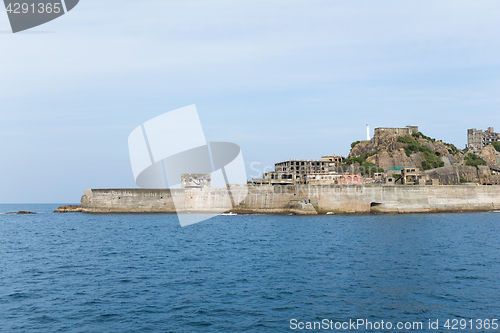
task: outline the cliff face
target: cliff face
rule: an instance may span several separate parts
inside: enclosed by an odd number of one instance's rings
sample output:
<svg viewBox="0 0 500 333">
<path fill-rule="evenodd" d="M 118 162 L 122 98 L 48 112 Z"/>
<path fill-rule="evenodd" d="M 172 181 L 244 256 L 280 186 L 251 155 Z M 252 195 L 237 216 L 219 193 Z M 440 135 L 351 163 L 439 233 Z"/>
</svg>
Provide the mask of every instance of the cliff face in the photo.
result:
<svg viewBox="0 0 500 333">
<path fill-rule="evenodd" d="M 486 161 L 489 168 L 496 171 L 500 171 L 500 153 L 491 145 L 489 145 L 482 149 L 482 150 L 480 154 L 482 158 Z"/>
<path fill-rule="evenodd" d="M 357 143 L 353 146 L 348 158 L 353 159 L 366 157 L 366 161 L 375 164 L 386 171 L 390 167 L 402 166 L 415 167 L 426 170 L 440 167 L 453 165 L 459 160 L 463 158 L 464 153 L 452 145 L 437 141 L 419 133 L 411 136 L 399 134 L 392 134 L 386 133 L 382 135 L 376 136 L 369 141 L 362 141 Z"/>
</svg>

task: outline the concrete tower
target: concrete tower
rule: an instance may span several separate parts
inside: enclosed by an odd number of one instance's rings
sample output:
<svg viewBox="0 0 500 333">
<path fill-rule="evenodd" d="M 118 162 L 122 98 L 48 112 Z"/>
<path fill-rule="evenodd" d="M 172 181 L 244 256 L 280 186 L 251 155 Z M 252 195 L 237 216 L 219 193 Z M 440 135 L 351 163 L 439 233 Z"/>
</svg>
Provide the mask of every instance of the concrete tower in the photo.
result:
<svg viewBox="0 0 500 333">
<path fill-rule="evenodd" d="M 367 140 L 369 141 L 371 139 L 370 136 L 370 128 L 368 124 L 366 125 L 367 133 Z"/>
</svg>

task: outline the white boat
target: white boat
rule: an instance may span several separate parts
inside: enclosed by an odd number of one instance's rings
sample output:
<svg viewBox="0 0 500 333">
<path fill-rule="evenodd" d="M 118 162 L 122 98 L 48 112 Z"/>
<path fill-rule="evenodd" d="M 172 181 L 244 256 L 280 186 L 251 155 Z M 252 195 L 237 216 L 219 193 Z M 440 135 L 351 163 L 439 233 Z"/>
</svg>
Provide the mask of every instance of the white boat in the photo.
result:
<svg viewBox="0 0 500 333">
<path fill-rule="evenodd" d="M 227 212 L 229 213 L 225 213 L 219 214 L 222 216 L 235 216 L 238 214 L 233 212 Z"/>
<path fill-rule="evenodd" d="M 332 212 L 327 212 L 326 215 L 334 215 L 334 213 Z"/>
</svg>

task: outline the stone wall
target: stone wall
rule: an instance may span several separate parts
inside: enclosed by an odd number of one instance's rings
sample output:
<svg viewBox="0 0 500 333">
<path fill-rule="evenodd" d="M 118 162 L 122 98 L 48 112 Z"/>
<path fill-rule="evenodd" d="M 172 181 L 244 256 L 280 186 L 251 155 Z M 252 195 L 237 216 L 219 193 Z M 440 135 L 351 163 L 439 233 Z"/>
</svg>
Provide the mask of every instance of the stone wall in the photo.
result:
<svg viewBox="0 0 500 333">
<path fill-rule="evenodd" d="M 235 201 L 243 201 L 231 211 L 242 213 L 300 213 L 299 203 L 306 198 L 318 213 L 332 212 L 337 213 L 411 213 L 434 212 L 500 210 L 500 186 L 457 185 L 453 186 L 418 186 L 348 185 L 310 186 L 303 185 L 299 186 L 269 186 L 249 187 L 248 190 L 243 188 L 231 188 Z M 218 210 L 222 207 L 231 207 L 231 199 L 224 189 L 209 189 L 104 189 L 86 190 L 82 200 L 82 208 L 85 213 L 173 213 L 177 211 L 188 212 L 209 212 Z M 172 200 L 176 195 L 184 204 L 176 208 Z M 304 205 L 304 214 L 311 214 L 310 206 Z"/>
</svg>

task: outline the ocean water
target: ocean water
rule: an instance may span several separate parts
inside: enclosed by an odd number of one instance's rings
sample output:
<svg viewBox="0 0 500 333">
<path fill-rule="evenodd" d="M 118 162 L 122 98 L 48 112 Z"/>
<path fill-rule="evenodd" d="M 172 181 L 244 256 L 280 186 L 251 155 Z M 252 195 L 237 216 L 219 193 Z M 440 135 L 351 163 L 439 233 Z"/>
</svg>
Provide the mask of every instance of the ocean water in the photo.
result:
<svg viewBox="0 0 500 333">
<path fill-rule="evenodd" d="M 335 322 L 363 319 L 370 321 L 424 322 L 422 331 L 427 331 L 428 320 L 439 320 L 440 325 L 448 319 L 494 319 L 500 317 L 500 213 L 341 216 L 337 215 L 307 217 L 268 215 L 222 216 L 182 229 L 174 215 L 150 214 L 109 215 L 71 214 L 51 214 L 58 205 L 0 205 L 0 213 L 22 210 L 37 211 L 36 215 L 0 215 L 0 332 L 291 332 L 291 319 L 306 323 L 326 319 Z M 491 332 L 496 330 L 466 329 L 462 332 Z"/>
</svg>

